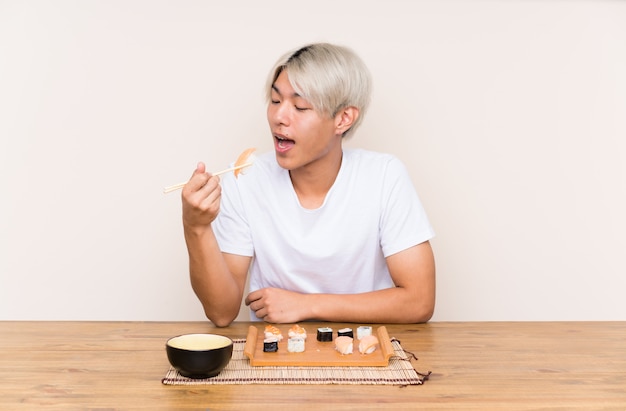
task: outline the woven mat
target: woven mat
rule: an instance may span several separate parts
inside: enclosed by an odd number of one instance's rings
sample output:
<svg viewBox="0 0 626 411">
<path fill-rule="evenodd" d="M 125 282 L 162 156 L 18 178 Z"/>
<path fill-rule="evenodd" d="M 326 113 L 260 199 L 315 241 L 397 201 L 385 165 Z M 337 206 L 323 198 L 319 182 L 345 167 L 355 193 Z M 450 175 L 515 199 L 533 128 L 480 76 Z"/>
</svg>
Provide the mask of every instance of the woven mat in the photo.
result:
<svg viewBox="0 0 626 411">
<path fill-rule="evenodd" d="M 234 342 L 232 359 L 222 372 L 215 377 L 204 379 L 193 379 L 182 376 L 172 366 L 162 380 L 162 384 L 171 385 L 262 384 L 322 384 L 369 385 L 419 385 L 424 383 L 430 373 L 426 374 L 418 373 L 411 364 L 411 359 L 402 348 L 398 340 L 391 340 L 395 355 L 390 358 L 389 365 L 385 367 L 307 367 L 285 366 L 272 366 L 252 367 L 243 352 L 246 339 L 236 339 Z M 409 353 L 412 358 L 416 358 L 413 354 Z"/>
</svg>

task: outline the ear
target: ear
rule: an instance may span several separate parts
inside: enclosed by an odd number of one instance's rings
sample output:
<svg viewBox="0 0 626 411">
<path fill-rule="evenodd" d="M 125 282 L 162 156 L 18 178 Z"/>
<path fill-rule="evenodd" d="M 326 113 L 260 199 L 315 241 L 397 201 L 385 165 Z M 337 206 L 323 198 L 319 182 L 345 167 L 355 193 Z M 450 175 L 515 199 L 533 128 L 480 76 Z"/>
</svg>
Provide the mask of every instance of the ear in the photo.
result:
<svg viewBox="0 0 626 411">
<path fill-rule="evenodd" d="M 336 130 L 338 134 L 342 135 L 351 128 L 356 121 L 359 115 L 359 109 L 353 106 L 349 106 L 339 110 L 339 111 L 335 116 L 335 120 Z"/>
</svg>

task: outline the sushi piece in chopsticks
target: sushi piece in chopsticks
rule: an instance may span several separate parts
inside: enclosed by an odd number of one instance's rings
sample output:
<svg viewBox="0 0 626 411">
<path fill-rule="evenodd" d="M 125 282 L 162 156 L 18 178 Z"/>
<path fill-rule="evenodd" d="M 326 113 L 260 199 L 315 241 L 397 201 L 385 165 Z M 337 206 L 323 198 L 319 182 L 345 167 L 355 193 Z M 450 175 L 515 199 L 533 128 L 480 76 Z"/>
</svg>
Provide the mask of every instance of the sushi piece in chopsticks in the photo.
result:
<svg viewBox="0 0 626 411">
<path fill-rule="evenodd" d="M 250 162 L 250 157 L 252 154 L 256 149 L 257 148 L 248 148 L 241 153 L 237 159 L 234 164 L 234 168 L 236 168 L 233 173 L 234 173 L 235 178 L 238 178 L 238 176 L 243 170 L 243 168 L 238 168 L 248 163 L 252 164 L 251 160 Z"/>
</svg>

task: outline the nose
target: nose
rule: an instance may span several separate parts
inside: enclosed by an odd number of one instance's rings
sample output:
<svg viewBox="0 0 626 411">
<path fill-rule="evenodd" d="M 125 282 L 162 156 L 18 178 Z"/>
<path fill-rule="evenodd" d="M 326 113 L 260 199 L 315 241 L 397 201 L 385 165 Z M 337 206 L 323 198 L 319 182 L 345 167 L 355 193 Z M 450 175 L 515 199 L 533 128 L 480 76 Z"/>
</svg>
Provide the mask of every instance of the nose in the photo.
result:
<svg viewBox="0 0 626 411">
<path fill-rule="evenodd" d="M 289 115 L 287 105 L 281 102 L 279 103 L 269 103 L 267 113 L 268 119 L 271 124 L 282 125 L 289 125 Z"/>
</svg>

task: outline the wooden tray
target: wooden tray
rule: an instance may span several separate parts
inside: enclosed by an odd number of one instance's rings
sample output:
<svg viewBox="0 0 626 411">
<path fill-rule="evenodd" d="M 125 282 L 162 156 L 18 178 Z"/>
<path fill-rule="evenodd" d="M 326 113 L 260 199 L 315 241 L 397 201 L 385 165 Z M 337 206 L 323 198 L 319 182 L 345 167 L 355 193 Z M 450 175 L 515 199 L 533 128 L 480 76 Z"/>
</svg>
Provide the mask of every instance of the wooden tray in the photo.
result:
<svg viewBox="0 0 626 411">
<path fill-rule="evenodd" d="M 387 366 L 390 358 L 394 353 L 388 333 L 384 325 L 377 328 L 375 334 L 378 338 L 380 345 L 373 353 L 365 355 L 358 352 L 358 340 L 354 340 L 354 354 L 343 355 L 336 351 L 334 342 L 317 342 L 317 328 L 313 330 L 307 329 L 307 338 L 305 342 L 305 351 L 301 353 L 292 353 L 287 351 L 287 332 L 291 326 L 278 327 L 283 334 L 284 338 L 279 344 L 278 352 L 263 352 L 264 325 L 260 331 L 256 326 L 250 325 L 243 353 L 249 358 L 251 366 L 338 366 Z M 333 336 L 336 337 L 336 329 Z"/>
</svg>

